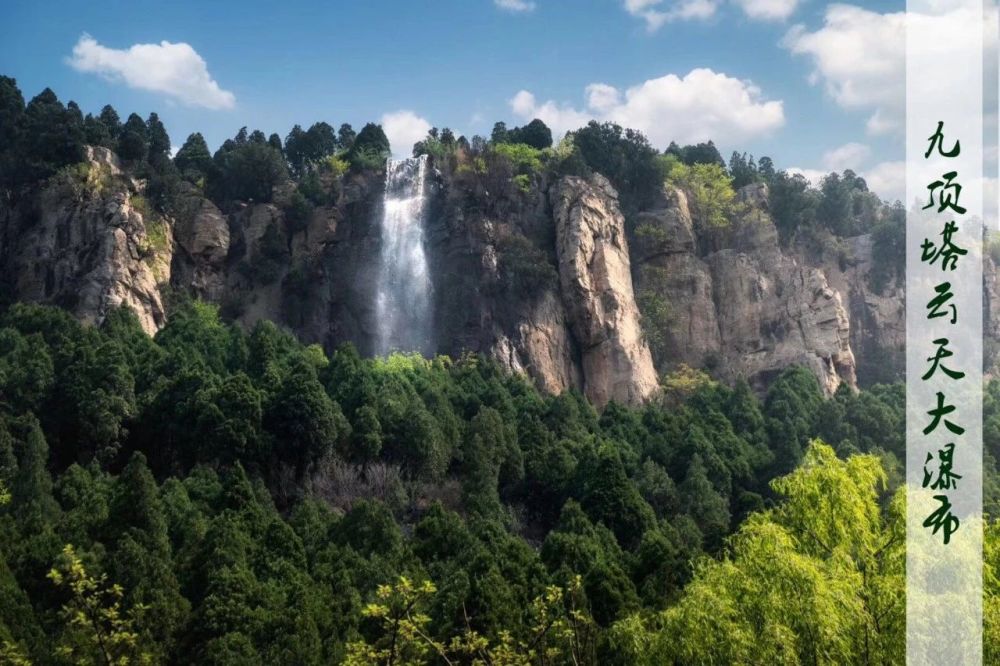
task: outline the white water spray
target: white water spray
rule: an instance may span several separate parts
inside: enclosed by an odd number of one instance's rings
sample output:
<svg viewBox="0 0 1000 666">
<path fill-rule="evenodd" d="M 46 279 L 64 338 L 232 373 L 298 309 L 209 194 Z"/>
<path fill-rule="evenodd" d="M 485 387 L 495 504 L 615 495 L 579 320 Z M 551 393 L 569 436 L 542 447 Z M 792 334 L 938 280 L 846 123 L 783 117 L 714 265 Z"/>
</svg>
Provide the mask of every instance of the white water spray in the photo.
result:
<svg viewBox="0 0 1000 666">
<path fill-rule="evenodd" d="M 385 193 L 381 226 L 381 251 L 376 296 L 377 335 L 376 354 L 384 355 L 394 350 L 419 352 L 427 356 L 432 355 L 431 297 L 432 289 L 424 246 L 426 155 L 416 158 L 387 161 Z"/>
</svg>

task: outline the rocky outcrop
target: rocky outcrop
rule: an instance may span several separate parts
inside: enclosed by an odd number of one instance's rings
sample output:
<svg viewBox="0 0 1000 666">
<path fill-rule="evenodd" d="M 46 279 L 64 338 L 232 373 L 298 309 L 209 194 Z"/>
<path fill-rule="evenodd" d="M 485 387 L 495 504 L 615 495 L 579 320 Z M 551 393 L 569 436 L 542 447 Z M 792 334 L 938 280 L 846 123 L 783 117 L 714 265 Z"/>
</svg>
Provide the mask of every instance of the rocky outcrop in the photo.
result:
<svg viewBox="0 0 1000 666">
<path fill-rule="evenodd" d="M 658 383 L 650 353 L 641 331 L 638 310 L 634 297 L 628 248 L 623 217 L 618 207 L 617 192 L 603 176 L 595 175 L 587 180 L 577 177 L 565 177 L 549 192 L 556 231 L 556 250 L 562 295 L 571 329 L 580 347 L 584 392 L 595 405 L 602 407 L 612 400 L 626 404 L 636 404 L 645 401 L 658 389 Z"/>
<path fill-rule="evenodd" d="M 434 294 L 436 352 L 456 356 L 469 352 L 489 355 L 510 370 L 527 374 L 544 391 L 581 390 L 599 407 L 613 400 L 634 405 L 658 393 L 657 375 L 683 364 L 706 369 L 722 381 L 744 378 L 760 389 L 789 364 L 809 367 L 828 394 L 841 386 L 901 378 L 906 323 L 901 285 L 871 286 L 872 242 L 869 236 L 836 240 L 834 257 L 817 257 L 804 250 L 782 248 L 768 210 L 768 189 L 758 185 L 742 189 L 737 213 L 721 228 L 699 220 L 682 191 L 666 187 L 657 205 L 636 214 L 627 231 L 614 188 L 602 176 L 537 179 L 528 187 L 435 172 L 428 185 L 430 206 L 425 236 Z M 83 165 L 65 169 L 10 207 L 0 206 L 0 270 L 10 298 L 62 305 L 84 321 L 98 323 L 112 309 L 125 303 L 136 311 L 144 329 L 152 334 L 166 323 L 166 288 L 219 304 L 224 316 L 247 327 L 264 318 L 277 321 L 306 341 L 332 348 L 350 341 L 363 353 L 372 353 L 383 181 L 377 172 L 350 173 L 336 180 L 327 204 L 291 221 L 280 202 L 292 185 L 280 189 L 275 203 L 238 203 L 223 211 L 188 184 L 172 206 L 174 218 L 157 213 L 144 201 L 145 184 L 123 169 L 112 152 L 92 147 Z M 1000 288 L 992 261 L 985 260 L 984 326 L 989 340 L 1000 339 Z M 987 341 L 986 356 L 995 360 L 997 345 Z"/>
<path fill-rule="evenodd" d="M 570 388 L 580 388 L 585 385 L 580 372 L 586 372 L 586 368 L 579 368 L 576 361 L 575 345 L 566 322 L 562 301 L 556 293 L 549 291 L 544 294 L 525 317 L 515 325 L 513 333 L 509 335 L 499 332 L 495 343 L 490 350 L 490 354 L 511 371 L 523 373 L 533 378 L 538 386 L 546 392 L 556 394 Z"/>
<path fill-rule="evenodd" d="M 152 211 L 137 194 L 143 186 L 123 173 L 115 156 L 104 148 L 88 148 L 88 161 L 57 173 L 46 185 L 7 214 L 0 243 L 0 255 L 6 280 L 17 299 L 61 305 L 86 322 L 99 323 L 110 310 L 126 304 L 136 312 L 144 329 L 152 334 L 166 322 L 166 314 L 160 288 L 169 282 L 173 243 L 171 225 Z"/>
<path fill-rule="evenodd" d="M 856 368 L 850 340 L 850 318 L 840 292 L 832 287 L 821 268 L 807 266 L 781 251 L 776 230 L 766 210 L 766 187 L 750 186 L 740 193 L 740 212 L 723 228 L 711 228 L 692 218 L 683 192 L 667 190 L 662 208 L 641 213 L 636 223 L 638 276 L 640 287 L 663 296 L 671 315 L 663 335 L 665 342 L 660 361 L 666 369 L 682 363 L 696 367 L 708 367 L 724 379 L 744 378 L 760 388 L 784 368 L 795 363 L 811 369 L 825 392 L 831 394 L 843 382 L 856 387 Z"/>
<path fill-rule="evenodd" d="M 902 380 L 905 372 L 905 346 L 906 336 L 905 291 L 903 284 L 890 281 L 879 289 L 874 288 L 871 278 L 873 242 L 870 234 L 844 239 L 841 256 L 818 262 L 831 287 L 841 294 L 850 319 L 850 343 L 855 357 L 859 382 L 864 385 Z M 984 270 L 985 284 L 991 284 L 988 273 Z M 984 324 L 990 319 L 984 316 Z"/>
</svg>

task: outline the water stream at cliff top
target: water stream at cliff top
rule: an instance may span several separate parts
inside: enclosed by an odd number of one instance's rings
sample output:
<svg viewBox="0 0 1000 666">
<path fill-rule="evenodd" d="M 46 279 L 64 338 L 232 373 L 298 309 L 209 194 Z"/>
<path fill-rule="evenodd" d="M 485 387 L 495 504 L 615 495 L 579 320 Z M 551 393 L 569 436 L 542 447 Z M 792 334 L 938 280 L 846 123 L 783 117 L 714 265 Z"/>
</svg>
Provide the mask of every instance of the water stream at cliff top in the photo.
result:
<svg viewBox="0 0 1000 666">
<path fill-rule="evenodd" d="M 426 214 L 426 182 L 427 160 L 425 155 L 417 158 L 387 161 L 385 192 L 381 228 L 381 249 L 376 294 L 377 339 L 375 353 L 384 355 L 392 351 L 416 351 L 428 356 L 432 353 L 431 299 L 432 288 L 424 245 L 424 225 Z"/>
</svg>

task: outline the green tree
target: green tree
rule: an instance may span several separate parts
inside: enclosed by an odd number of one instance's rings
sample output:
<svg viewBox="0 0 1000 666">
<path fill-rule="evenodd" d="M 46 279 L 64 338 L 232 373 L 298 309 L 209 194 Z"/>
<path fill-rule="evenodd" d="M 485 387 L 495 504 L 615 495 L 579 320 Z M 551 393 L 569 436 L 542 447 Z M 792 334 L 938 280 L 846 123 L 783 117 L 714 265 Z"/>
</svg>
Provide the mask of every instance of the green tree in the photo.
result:
<svg viewBox="0 0 1000 666">
<path fill-rule="evenodd" d="M 99 115 L 99 119 L 106 129 L 110 139 L 115 143 L 118 139 L 122 130 L 122 126 L 120 118 L 115 109 L 110 105 L 105 105 L 102 109 Z"/>
<path fill-rule="evenodd" d="M 627 214 L 643 208 L 653 200 L 662 184 L 661 170 L 657 162 L 657 152 L 642 133 L 632 129 L 624 129 L 616 123 L 591 121 L 587 126 L 573 132 L 573 144 L 589 167 L 607 177 L 615 185 Z"/>
<path fill-rule="evenodd" d="M 803 367 L 795 366 L 784 371 L 770 387 L 765 399 L 764 414 L 774 459 L 773 463 L 774 469 L 778 474 L 790 471 L 798 464 L 814 430 L 814 425 L 823 397 L 815 376 Z"/>
<path fill-rule="evenodd" d="M 752 517 L 732 540 L 731 552 L 720 561 L 704 559 L 697 565 L 695 577 L 678 603 L 649 622 L 635 616 L 618 624 L 610 637 L 628 663 L 896 663 L 904 652 L 904 528 L 901 495 L 884 515 L 877 500 L 886 476 L 874 456 L 856 456 L 841 462 L 829 447 L 817 442 L 811 446 L 800 468 L 773 484 L 786 499 L 777 508 Z"/>
<path fill-rule="evenodd" d="M 274 441 L 274 451 L 278 459 L 293 465 L 300 475 L 312 464 L 331 451 L 336 445 L 350 436 L 350 427 L 337 404 L 330 399 L 319 382 L 314 369 L 301 359 L 293 364 L 281 382 L 276 394 L 269 400 L 264 413 L 264 424 Z"/>
<path fill-rule="evenodd" d="M 131 113 L 125 123 L 118 140 L 117 152 L 122 159 L 128 161 L 137 161 L 146 159 L 149 151 L 149 128 L 139 115 Z"/>
<path fill-rule="evenodd" d="M 581 503 L 591 520 L 602 523 L 613 531 L 620 544 L 625 548 L 631 550 L 638 546 L 644 532 L 656 525 L 654 512 L 627 477 L 619 456 L 611 445 L 603 445 L 597 450 L 596 455 L 586 457 L 578 469 Z"/>
<path fill-rule="evenodd" d="M 357 134 L 353 129 L 351 125 L 347 123 L 343 123 L 338 130 L 338 146 L 343 151 L 349 151 L 353 146 Z"/>
<path fill-rule="evenodd" d="M 8 188 L 14 184 L 18 177 L 18 162 L 17 149 L 21 143 L 20 135 L 24 118 L 25 106 L 24 99 L 15 79 L 5 76 L 0 76 L 0 188 Z"/>
<path fill-rule="evenodd" d="M 18 149 L 24 160 L 22 178 L 28 182 L 47 177 L 63 166 L 80 162 L 83 158 L 84 133 L 82 124 L 73 113 L 66 109 L 50 89 L 46 88 L 43 92 L 32 99 L 26 106 L 19 134 L 21 144 Z M 16 108 L 16 97 L 13 104 Z"/>
<path fill-rule="evenodd" d="M 355 168 L 380 168 L 391 153 L 389 141 L 381 126 L 373 123 L 367 123 L 355 138 L 350 149 L 347 153 L 347 158 Z"/>
<path fill-rule="evenodd" d="M 704 536 L 706 549 L 713 553 L 720 548 L 729 528 L 730 514 L 726 501 L 715 489 L 709 479 L 700 455 L 696 454 L 691 460 L 684 480 L 679 489 L 681 498 L 681 507 L 694 521 Z"/>
<path fill-rule="evenodd" d="M 151 663 L 151 656 L 143 650 L 135 625 L 144 609 L 140 606 L 126 610 L 122 608 L 123 589 L 116 584 L 109 584 L 105 575 L 96 577 L 89 573 L 72 545 L 66 545 L 60 560 L 48 575 L 53 584 L 68 591 L 71 599 L 62 607 L 62 615 L 66 624 L 66 630 L 56 650 L 57 656 L 82 664 L 102 664 L 120 666 Z"/>
<path fill-rule="evenodd" d="M 152 164 L 156 164 L 158 160 L 168 159 L 170 157 L 171 145 L 170 139 L 164 126 L 155 112 L 150 114 L 146 123 L 148 135 L 148 159 Z"/>
<path fill-rule="evenodd" d="M 189 135 L 174 157 L 174 164 L 183 175 L 191 181 L 196 182 L 209 174 L 212 167 L 212 157 L 203 136 L 196 132 Z"/>
<path fill-rule="evenodd" d="M 708 227 L 721 227 L 727 225 L 731 217 L 738 211 L 732 177 L 727 174 L 724 166 L 714 163 L 696 163 L 692 166 L 675 161 L 668 157 L 664 167 L 667 181 L 681 188 L 687 193 L 692 213 L 696 221 Z"/>
<path fill-rule="evenodd" d="M 226 201 L 240 200 L 267 203 L 271 201 L 276 187 L 287 179 L 288 173 L 285 158 L 280 152 L 266 142 L 249 141 L 244 127 L 235 139 L 225 141 L 213 157 L 214 168 L 212 174 L 210 191 L 216 197 Z"/>
</svg>

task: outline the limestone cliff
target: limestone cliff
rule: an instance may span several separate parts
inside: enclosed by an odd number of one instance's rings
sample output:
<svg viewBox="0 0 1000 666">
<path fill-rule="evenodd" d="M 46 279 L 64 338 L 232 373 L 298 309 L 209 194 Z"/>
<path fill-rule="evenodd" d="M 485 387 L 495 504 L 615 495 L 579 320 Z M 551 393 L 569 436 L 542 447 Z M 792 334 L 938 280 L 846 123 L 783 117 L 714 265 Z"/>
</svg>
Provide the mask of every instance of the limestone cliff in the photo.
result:
<svg viewBox="0 0 1000 666">
<path fill-rule="evenodd" d="M 761 388 L 787 365 L 800 364 L 813 371 L 825 392 L 832 393 L 843 382 L 856 387 L 856 371 L 850 336 L 851 322 L 841 292 L 831 286 L 823 269 L 807 265 L 781 250 L 774 225 L 768 214 L 766 186 L 754 185 L 739 192 L 738 214 L 725 227 L 714 228 L 692 218 L 684 192 L 671 188 L 665 191 L 661 207 L 638 215 L 635 257 L 639 287 L 661 294 L 671 312 L 663 332 L 665 343 L 660 364 L 667 368 L 683 363 L 695 367 L 707 366 L 724 379 L 744 378 Z"/>
<path fill-rule="evenodd" d="M 634 297 L 624 219 L 618 208 L 617 193 L 603 176 L 596 174 L 588 180 L 576 177 L 564 177 L 550 192 L 557 237 L 557 252 L 560 282 L 571 328 L 580 348 L 585 395 L 600 408 L 612 400 L 625 404 L 641 403 L 650 397 L 659 387 L 651 356 L 640 327 L 640 316 Z"/>
<path fill-rule="evenodd" d="M 58 304 L 88 323 L 99 323 L 110 310 L 127 304 L 136 311 L 144 329 L 151 334 L 162 327 L 167 318 L 160 287 L 169 284 L 173 244 L 171 225 L 152 210 L 140 195 L 143 185 L 123 172 L 116 157 L 106 148 L 88 148 L 86 162 L 63 171 L 20 203 L 17 208 L 2 212 L 3 225 L 0 229 L 0 255 L 4 280 L 16 299 Z"/>
<path fill-rule="evenodd" d="M 768 211 L 768 193 L 764 186 L 750 186 L 739 193 L 738 213 L 722 228 L 693 217 L 684 192 L 666 187 L 659 202 L 625 223 L 614 188 L 602 177 L 534 178 L 529 187 L 473 182 L 434 171 L 425 239 L 433 283 L 436 350 L 442 354 L 485 353 L 510 369 L 530 375 L 544 391 L 581 390 L 599 406 L 612 400 L 636 404 L 657 393 L 657 376 L 682 364 L 704 368 L 723 381 L 743 377 L 761 389 L 786 366 L 799 363 L 812 371 L 828 394 L 842 384 L 899 378 L 905 330 L 901 289 L 891 283 L 879 292 L 870 286 L 871 241 L 868 235 L 844 240 L 836 260 L 782 248 Z M 219 304 L 224 316 L 249 327 L 262 318 L 277 321 L 307 341 L 333 348 L 349 340 L 364 353 L 371 353 L 383 175 L 376 172 L 350 173 L 338 179 L 329 204 L 315 208 L 307 219 L 290 220 L 279 191 L 273 203 L 235 203 L 224 211 L 187 184 L 167 217 L 145 202 L 145 186 L 105 149 L 89 149 L 87 163 L 64 170 L 0 212 L 0 266 L 9 298 L 59 304 L 87 322 L 100 322 L 110 309 L 126 303 L 137 312 L 144 328 L 152 334 L 166 323 L 168 289 Z M 998 329 L 996 272 L 987 261 L 986 330 Z M 654 314 L 642 296 L 652 294 L 666 306 Z"/>
</svg>

